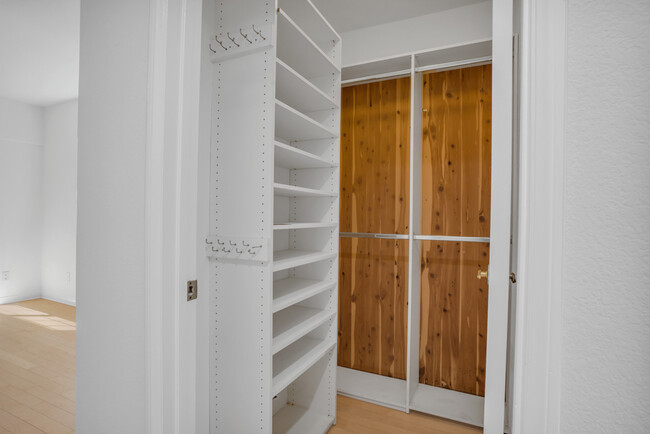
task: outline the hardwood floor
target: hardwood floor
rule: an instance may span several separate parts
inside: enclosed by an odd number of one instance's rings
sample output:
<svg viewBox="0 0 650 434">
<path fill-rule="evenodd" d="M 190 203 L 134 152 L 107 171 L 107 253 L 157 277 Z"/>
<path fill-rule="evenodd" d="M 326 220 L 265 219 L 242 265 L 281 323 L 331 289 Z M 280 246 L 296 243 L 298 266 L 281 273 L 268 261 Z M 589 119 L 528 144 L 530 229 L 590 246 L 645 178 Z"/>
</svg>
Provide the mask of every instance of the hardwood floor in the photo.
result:
<svg viewBox="0 0 650 434">
<path fill-rule="evenodd" d="M 65 434 L 74 432 L 75 424 L 75 309 L 76 308 L 42 299 L 28 301 L 0 306 L 0 433 L 58 433 Z"/>
<path fill-rule="evenodd" d="M 43 299 L 39 299 L 0 306 L 0 434 L 7 433 L 18 434 L 47 433 L 64 434 L 73 433 L 75 426 L 75 308 Z M 345 397 L 339 396 L 337 403 L 338 412 L 337 425 L 329 430 L 329 434 L 419 434 L 467 434 L 481 432 L 478 428 L 414 412 L 409 414 Z"/>
<path fill-rule="evenodd" d="M 464 434 L 481 433 L 482 429 L 468 425 L 416 412 L 407 413 L 338 395 L 337 404 L 337 424 L 329 430 L 328 434 Z"/>
</svg>

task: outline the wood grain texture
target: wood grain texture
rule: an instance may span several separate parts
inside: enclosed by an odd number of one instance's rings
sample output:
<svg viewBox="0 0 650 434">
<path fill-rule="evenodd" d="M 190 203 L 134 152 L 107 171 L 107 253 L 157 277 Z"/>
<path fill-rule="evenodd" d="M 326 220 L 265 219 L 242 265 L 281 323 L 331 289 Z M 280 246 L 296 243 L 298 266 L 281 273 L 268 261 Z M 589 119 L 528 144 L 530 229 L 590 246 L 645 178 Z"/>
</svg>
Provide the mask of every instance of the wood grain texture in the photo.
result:
<svg viewBox="0 0 650 434">
<path fill-rule="evenodd" d="M 409 77 L 342 88 L 341 144 L 340 231 L 345 232 L 386 233 L 408 234 L 409 183 L 410 81 Z M 340 366 L 403 379 L 406 374 L 407 290 L 408 243 L 404 241 L 342 238 L 340 242 L 339 289 L 339 333 L 338 362 Z"/>
<path fill-rule="evenodd" d="M 422 211 L 421 220 L 422 234 L 489 237 L 490 217 L 491 140 L 491 65 L 423 74 L 422 153 Z M 446 242 L 421 242 L 421 267 L 420 382 L 431 385 L 483 396 L 485 384 L 485 345 L 487 329 L 487 282 L 476 278 L 477 269 L 487 269 L 489 254 L 489 244 Z"/>
<path fill-rule="evenodd" d="M 408 240 L 388 240 L 361 238 L 340 238 L 338 364 L 345 367 L 401 379 L 406 379 L 407 306 L 408 278 Z"/>
<path fill-rule="evenodd" d="M 337 424 L 329 430 L 328 434 L 469 434 L 483 432 L 480 428 L 412 411 L 408 414 L 400 411 L 338 395 L 337 400 Z"/>
<path fill-rule="evenodd" d="M 342 88 L 341 141 L 340 230 L 344 232 L 359 232 L 408 234 L 409 185 L 410 87 L 410 77 Z"/>
<path fill-rule="evenodd" d="M 43 299 L 39 299 L 0 306 L 0 432 L 23 433 L 73 433 L 75 425 L 75 308 Z"/>
</svg>

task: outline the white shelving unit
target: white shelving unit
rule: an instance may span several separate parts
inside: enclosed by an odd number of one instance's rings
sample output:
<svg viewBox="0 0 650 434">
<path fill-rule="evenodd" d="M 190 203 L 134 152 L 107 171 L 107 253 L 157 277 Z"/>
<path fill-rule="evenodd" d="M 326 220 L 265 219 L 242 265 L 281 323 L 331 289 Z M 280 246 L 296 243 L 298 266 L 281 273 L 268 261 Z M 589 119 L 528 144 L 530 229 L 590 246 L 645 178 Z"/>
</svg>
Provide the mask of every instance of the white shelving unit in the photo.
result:
<svg viewBox="0 0 650 434">
<path fill-rule="evenodd" d="M 213 283 L 210 289 L 213 332 L 211 336 L 211 433 L 258 432 L 266 434 L 324 434 L 336 420 L 336 372 L 339 190 L 340 68 L 341 39 L 310 0 L 278 0 L 270 3 L 253 0 L 225 0 L 216 3 L 215 36 L 207 49 L 212 51 L 213 75 L 210 236 L 206 251 L 213 264 Z M 221 240 L 226 245 L 214 249 Z"/>
</svg>

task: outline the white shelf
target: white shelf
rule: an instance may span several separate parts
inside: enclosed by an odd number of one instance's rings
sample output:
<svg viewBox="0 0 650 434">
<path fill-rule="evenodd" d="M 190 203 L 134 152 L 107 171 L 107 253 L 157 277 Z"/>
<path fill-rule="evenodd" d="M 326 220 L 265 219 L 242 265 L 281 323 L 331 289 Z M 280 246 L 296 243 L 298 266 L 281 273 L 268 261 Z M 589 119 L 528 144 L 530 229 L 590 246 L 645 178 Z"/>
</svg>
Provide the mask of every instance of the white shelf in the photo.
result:
<svg viewBox="0 0 650 434">
<path fill-rule="evenodd" d="M 289 169 L 325 168 L 334 167 L 334 164 L 318 156 L 292 146 L 276 141 L 275 144 L 275 157 L 274 155 L 275 165 L 277 166 Z"/>
<path fill-rule="evenodd" d="M 273 416 L 273 428 L 272 430 L 274 434 L 324 434 L 330 428 L 334 421 L 332 417 L 301 407 L 287 404 Z"/>
<path fill-rule="evenodd" d="M 320 77 L 333 74 L 340 74 L 340 69 L 335 64 L 332 59 L 328 57 L 286 13 L 281 8 L 278 13 L 277 34 L 277 55 L 282 61 L 290 66 L 305 78 L 309 79 L 315 77 Z"/>
<path fill-rule="evenodd" d="M 333 197 L 337 196 L 337 193 L 332 193 L 320 190 L 302 187 L 295 186 L 286 184 L 274 183 L 274 193 L 276 196 L 295 197 L 303 196 L 304 197 Z"/>
<path fill-rule="evenodd" d="M 273 333 L 272 354 L 276 354 L 280 351 L 326 322 L 332 317 L 333 313 L 325 310 L 295 305 L 273 314 Z"/>
<path fill-rule="evenodd" d="M 338 254 L 335 252 L 318 252 L 298 250 L 285 250 L 273 252 L 273 272 L 317 262 L 328 259 L 335 258 Z"/>
<path fill-rule="evenodd" d="M 301 339 L 277 354 L 273 358 L 273 376 L 272 395 L 276 395 L 288 386 L 301 375 L 317 362 L 336 345 L 336 341 L 307 338 L 306 337 Z"/>
<path fill-rule="evenodd" d="M 279 0 L 279 7 L 287 13 L 292 19 L 301 24 L 302 29 L 308 29 L 311 38 L 322 47 L 324 45 L 331 45 L 335 42 L 340 41 L 341 37 L 314 5 L 311 0 Z"/>
<path fill-rule="evenodd" d="M 277 58 L 276 79 L 276 96 L 279 100 L 296 109 L 304 113 L 333 109 L 338 107 L 335 101 L 289 66 Z"/>
<path fill-rule="evenodd" d="M 277 312 L 327 290 L 335 286 L 337 282 L 325 281 L 321 281 L 315 280 L 292 277 L 275 281 L 273 285 L 273 313 Z"/>
<path fill-rule="evenodd" d="M 296 141 L 324 139 L 337 137 L 337 133 L 279 100 L 276 100 L 275 107 L 275 136 L 290 142 Z"/>
<path fill-rule="evenodd" d="M 308 223 L 304 223 L 288 222 L 286 223 L 278 223 L 274 224 L 273 229 L 276 230 L 286 230 L 307 229 L 330 228 L 336 227 L 337 223 L 326 222 L 322 223 L 320 222 Z"/>
</svg>

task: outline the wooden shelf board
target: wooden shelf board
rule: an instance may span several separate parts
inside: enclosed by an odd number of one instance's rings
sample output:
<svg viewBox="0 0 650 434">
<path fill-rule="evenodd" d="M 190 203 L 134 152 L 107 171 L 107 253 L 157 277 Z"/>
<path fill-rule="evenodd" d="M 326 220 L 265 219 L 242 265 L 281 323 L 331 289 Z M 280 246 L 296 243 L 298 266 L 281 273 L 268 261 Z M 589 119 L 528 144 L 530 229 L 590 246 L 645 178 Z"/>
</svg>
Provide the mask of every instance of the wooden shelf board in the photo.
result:
<svg viewBox="0 0 650 434">
<path fill-rule="evenodd" d="M 329 340 L 315 339 L 304 337 L 273 356 L 273 376 L 272 395 L 276 395 L 288 386 L 336 346 L 336 340 Z"/>
<path fill-rule="evenodd" d="M 309 197 L 334 197 L 338 194 L 319 190 L 296 186 L 286 184 L 274 183 L 274 194 L 277 196 L 296 197 L 300 196 Z"/>
<path fill-rule="evenodd" d="M 337 133 L 281 101 L 276 100 L 275 107 L 276 112 L 275 123 L 275 136 L 289 142 L 296 141 L 325 139 L 337 137 Z"/>
<path fill-rule="evenodd" d="M 294 305 L 278 312 L 273 315 L 273 333 L 272 354 L 275 354 L 323 324 L 333 316 L 332 312 L 326 310 Z"/>
<path fill-rule="evenodd" d="M 273 417 L 273 428 L 272 430 L 274 434 L 324 434 L 332 425 L 334 421 L 333 417 L 311 410 L 298 406 L 287 404 L 276 413 Z"/>
<path fill-rule="evenodd" d="M 338 104 L 334 100 L 288 65 L 279 59 L 276 59 L 276 97 L 281 101 L 303 113 L 313 112 L 338 108 Z"/>
<path fill-rule="evenodd" d="M 276 230 L 285 230 L 308 229 L 331 228 L 336 227 L 337 223 L 325 222 L 303 223 L 290 222 L 285 223 L 278 223 L 274 224 L 273 229 Z"/>
<path fill-rule="evenodd" d="M 275 151 L 274 155 L 275 165 L 281 167 L 291 169 L 326 168 L 334 166 L 334 164 L 318 156 L 292 146 L 276 141 L 275 144 Z"/>
<path fill-rule="evenodd" d="M 273 252 L 273 272 L 317 262 L 337 257 L 337 253 L 333 252 L 318 252 L 298 250 L 285 250 Z"/>
<path fill-rule="evenodd" d="M 300 302 L 304 300 L 334 287 L 337 283 L 335 282 L 292 277 L 275 281 L 273 285 L 273 311 L 274 313 Z"/>
<path fill-rule="evenodd" d="M 308 79 L 315 77 L 320 77 L 340 73 L 340 68 L 336 66 L 332 59 L 327 56 L 318 45 L 314 43 L 304 31 L 281 9 L 278 13 L 277 36 L 277 56 L 285 63 L 290 66 L 304 77 Z"/>
</svg>

